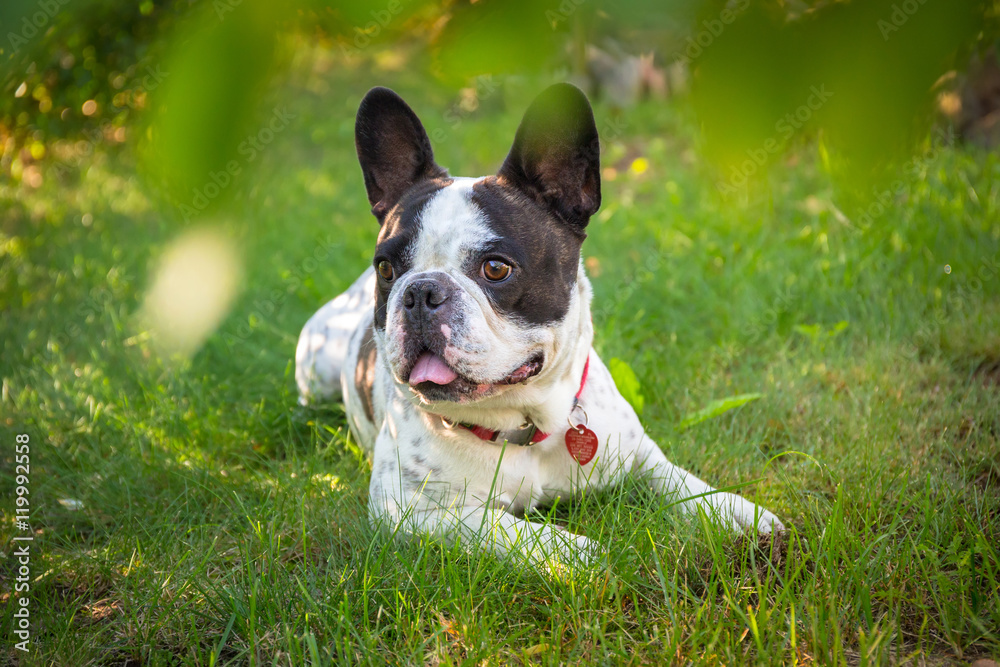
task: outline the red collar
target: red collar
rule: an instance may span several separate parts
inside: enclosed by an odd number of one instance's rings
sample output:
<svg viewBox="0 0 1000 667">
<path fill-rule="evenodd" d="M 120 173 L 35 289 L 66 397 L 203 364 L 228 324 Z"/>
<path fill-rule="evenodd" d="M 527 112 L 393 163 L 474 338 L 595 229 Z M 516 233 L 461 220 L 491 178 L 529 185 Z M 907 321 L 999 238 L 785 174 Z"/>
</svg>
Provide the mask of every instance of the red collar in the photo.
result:
<svg viewBox="0 0 1000 667">
<path fill-rule="evenodd" d="M 470 431 L 482 440 L 491 442 L 504 441 L 522 446 L 529 446 L 545 440 L 550 434 L 539 431 L 529 419 L 526 424 L 517 429 L 506 431 L 495 431 L 480 425 L 461 423 L 455 423 L 454 425 Z M 579 389 L 574 398 L 574 407 L 578 404 L 587 380 L 589 369 L 589 354 L 582 375 Z"/>
</svg>

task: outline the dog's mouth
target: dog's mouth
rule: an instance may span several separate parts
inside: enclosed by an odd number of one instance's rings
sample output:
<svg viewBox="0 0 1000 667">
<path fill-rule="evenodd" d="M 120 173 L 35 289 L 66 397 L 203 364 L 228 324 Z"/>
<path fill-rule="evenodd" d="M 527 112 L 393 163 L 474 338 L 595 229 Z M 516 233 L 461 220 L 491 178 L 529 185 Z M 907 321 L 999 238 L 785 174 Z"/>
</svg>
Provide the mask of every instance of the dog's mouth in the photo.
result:
<svg viewBox="0 0 1000 667">
<path fill-rule="evenodd" d="M 543 365 L 543 355 L 539 352 L 534 354 L 526 361 L 498 381 L 490 382 L 478 382 L 462 375 L 449 366 L 441 356 L 425 349 L 419 355 L 408 375 L 408 383 L 411 389 L 427 401 L 450 401 L 466 402 L 479 399 L 491 394 L 503 387 L 522 383 L 541 372 Z"/>
</svg>

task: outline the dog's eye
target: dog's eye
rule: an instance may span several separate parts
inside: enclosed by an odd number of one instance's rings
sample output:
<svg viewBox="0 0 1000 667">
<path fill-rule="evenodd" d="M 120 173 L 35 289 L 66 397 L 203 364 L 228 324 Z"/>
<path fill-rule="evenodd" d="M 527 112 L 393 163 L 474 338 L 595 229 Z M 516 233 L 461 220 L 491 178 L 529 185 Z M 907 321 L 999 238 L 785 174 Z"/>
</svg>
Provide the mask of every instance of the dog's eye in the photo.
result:
<svg viewBox="0 0 1000 667">
<path fill-rule="evenodd" d="M 482 266 L 482 275 L 488 280 L 492 282 L 500 282 L 508 278 L 512 272 L 512 267 L 504 262 L 496 259 L 492 259 L 484 262 Z"/>
<path fill-rule="evenodd" d="M 377 266 L 377 270 L 382 279 L 388 282 L 392 281 L 394 277 L 394 271 L 391 263 L 385 260 L 381 260 Z"/>
</svg>

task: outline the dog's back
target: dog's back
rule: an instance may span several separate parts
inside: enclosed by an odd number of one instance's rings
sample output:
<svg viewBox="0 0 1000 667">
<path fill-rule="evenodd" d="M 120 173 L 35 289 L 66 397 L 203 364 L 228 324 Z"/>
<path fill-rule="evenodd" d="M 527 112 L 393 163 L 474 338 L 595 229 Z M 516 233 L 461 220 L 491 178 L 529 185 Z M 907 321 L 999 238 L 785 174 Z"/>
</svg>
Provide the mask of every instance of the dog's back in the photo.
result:
<svg viewBox="0 0 1000 667">
<path fill-rule="evenodd" d="M 351 340 L 365 319 L 371 320 L 374 304 L 374 270 L 369 268 L 346 291 L 327 303 L 311 317 L 301 332 L 296 350 L 296 380 L 300 393 L 300 402 L 304 404 L 325 401 L 334 402 L 343 398 L 342 372 L 344 368 L 352 368 L 354 364 L 347 364 Z"/>
</svg>

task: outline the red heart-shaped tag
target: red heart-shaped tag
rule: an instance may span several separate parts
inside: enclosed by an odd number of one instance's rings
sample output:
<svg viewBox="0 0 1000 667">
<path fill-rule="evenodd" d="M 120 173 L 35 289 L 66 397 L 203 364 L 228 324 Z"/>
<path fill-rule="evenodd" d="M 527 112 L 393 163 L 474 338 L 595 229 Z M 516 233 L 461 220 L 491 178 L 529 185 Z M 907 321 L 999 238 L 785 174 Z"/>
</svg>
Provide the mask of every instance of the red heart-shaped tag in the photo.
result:
<svg viewBox="0 0 1000 667">
<path fill-rule="evenodd" d="M 585 426 L 581 424 L 575 428 L 567 431 L 565 437 L 566 446 L 570 454 L 580 465 L 584 465 L 590 462 L 596 454 L 598 447 L 598 439 L 595 433 Z"/>
</svg>

